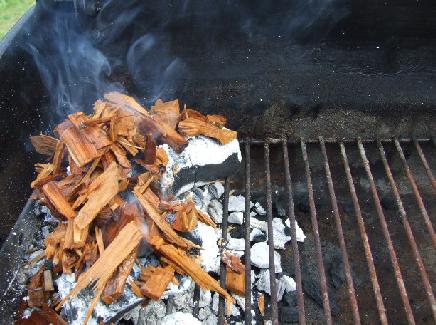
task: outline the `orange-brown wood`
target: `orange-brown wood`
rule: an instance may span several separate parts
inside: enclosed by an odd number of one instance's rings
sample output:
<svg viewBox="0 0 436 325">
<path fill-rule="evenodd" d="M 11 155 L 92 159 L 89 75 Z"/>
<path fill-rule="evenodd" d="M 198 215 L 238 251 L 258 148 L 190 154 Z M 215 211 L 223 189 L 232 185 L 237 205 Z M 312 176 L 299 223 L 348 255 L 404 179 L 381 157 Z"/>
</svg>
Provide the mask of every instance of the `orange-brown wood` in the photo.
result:
<svg viewBox="0 0 436 325">
<path fill-rule="evenodd" d="M 55 182 L 50 182 L 45 184 L 42 188 L 44 194 L 54 208 L 56 213 L 67 219 L 72 219 L 76 216 L 76 212 L 72 208 L 70 204 L 67 200 L 63 194 L 59 189 Z"/>
<path fill-rule="evenodd" d="M 182 134 L 188 136 L 193 136 L 202 135 L 213 138 L 217 140 L 222 144 L 226 144 L 236 139 L 237 137 L 237 133 L 238 132 L 218 127 L 212 124 L 193 118 L 188 118 L 178 123 L 178 131 Z"/>
<path fill-rule="evenodd" d="M 30 136 L 31 142 L 36 151 L 40 154 L 48 156 L 53 156 L 56 148 L 56 146 L 59 141 L 59 140 L 50 136 L 46 135 L 40 135 L 36 136 Z"/>
</svg>

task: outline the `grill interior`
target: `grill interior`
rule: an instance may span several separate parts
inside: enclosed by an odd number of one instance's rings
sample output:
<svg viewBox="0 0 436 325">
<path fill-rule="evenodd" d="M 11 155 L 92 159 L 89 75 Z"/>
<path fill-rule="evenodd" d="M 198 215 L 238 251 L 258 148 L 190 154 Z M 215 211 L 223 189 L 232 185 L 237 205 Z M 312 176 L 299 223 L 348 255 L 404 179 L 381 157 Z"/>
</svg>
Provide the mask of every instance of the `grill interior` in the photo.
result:
<svg viewBox="0 0 436 325">
<path fill-rule="evenodd" d="M 271 319 L 274 324 L 287 323 L 286 313 L 298 312 L 299 323 L 371 323 L 394 324 L 433 323 L 436 319 L 436 306 L 433 294 L 435 262 L 434 250 L 436 242 L 432 223 L 435 209 L 433 197 L 436 192 L 435 182 L 432 170 L 435 166 L 431 158 L 436 152 L 436 147 L 431 139 L 410 139 L 337 141 L 320 139 L 316 141 L 289 142 L 285 140 L 268 139 L 264 141 L 247 139 L 244 143 L 245 166 L 234 178 L 226 180 L 225 205 L 223 220 L 223 238 L 227 238 L 227 205 L 230 188 L 236 188 L 246 196 L 245 229 L 246 243 L 249 243 L 250 201 L 255 199 L 265 204 L 269 229 L 272 234 L 272 219 L 284 209 L 290 221 L 297 220 L 307 236 L 305 243 L 297 244 L 294 234 L 296 229 L 291 229 L 292 241 L 282 253 L 283 272 L 294 277 L 297 283 L 297 304 L 293 308 L 282 301 L 277 304 L 275 282 L 271 281 L 271 300 L 267 303 L 265 319 Z M 246 290 L 245 323 L 251 323 L 252 317 L 250 310 L 256 310 L 255 319 L 260 321 L 256 299 L 251 303 L 251 290 Z M 249 245 L 245 252 L 247 288 L 251 288 Z M 219 305 L 219 323 L 224 324 L 224 300 Z M 272 235 L 269 239 L 271 261 L 274 253 Z M 225 268 L 221 268 L 221 284 L 225 285 Z"/>
</svg>

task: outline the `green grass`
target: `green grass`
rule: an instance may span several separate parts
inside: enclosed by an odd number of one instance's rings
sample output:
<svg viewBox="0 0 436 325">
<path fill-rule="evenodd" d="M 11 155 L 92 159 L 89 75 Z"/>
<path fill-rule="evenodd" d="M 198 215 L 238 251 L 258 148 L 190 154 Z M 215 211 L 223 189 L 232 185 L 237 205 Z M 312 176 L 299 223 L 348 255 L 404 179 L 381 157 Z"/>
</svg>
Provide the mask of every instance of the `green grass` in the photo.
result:
<svg viewBox="0 0 436 325">
<path fill-rule="evenodd" d="M 16 22 L 27 10 L 29 8 L 34 4 L 35 0 L 0 0 L 0 39 L 3 38 Z"/>
</svg>

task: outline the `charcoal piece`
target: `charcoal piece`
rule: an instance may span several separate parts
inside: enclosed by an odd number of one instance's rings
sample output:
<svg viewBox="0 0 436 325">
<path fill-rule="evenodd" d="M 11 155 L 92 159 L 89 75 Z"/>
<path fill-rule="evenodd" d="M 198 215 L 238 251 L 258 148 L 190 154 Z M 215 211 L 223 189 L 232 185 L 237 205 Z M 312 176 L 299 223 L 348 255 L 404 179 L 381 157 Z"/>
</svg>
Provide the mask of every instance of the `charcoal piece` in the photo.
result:
<svg viewBox="0 0 436 325">
<path fill-rule="evenodd" d="M 273 210 L 279 217 L 283 217 L 287 216 L 287 204 L 285 200 L 283 200 L 280 196 L 276 196 L 274 202 L 273 206 Z"/>
<path fill-rule="evenodd" d="M 223 145 L 212 139 L 200 136 L 188 139 L 188 144 L 182 152 L 178 154 L 167 145 L 161 147 L 166 151 L 169 158 L 164 175 L 162 176 L 161 183 L 163 192 L 167 195 L 179 196 L 196 186 L 201 186 L 208 183 L 229 177 L 238 171 L 241 165 L 242 157 L 239 142 L 234 140 L 227 144 Z M 222 189 L 217 187 L 216 195 L 218 196 Z"/>
<path fill-rule="evenodd" d="M 237 227 L 232 227 L 228 234 L 230 234 L 232 238 L 245 238 L 245 229 L 241 226 L 235 226 Z"/>
<path fill-rule="evenodd" d="M 295 307 L 298 306 L 297 293 L 297 291 L 292 291 L 285 293 L 283 299 L 287 304 L 287 305 L 291 307 Z"/>
<path fill-rule="evenodd" d="M 197 228 L 190 232 L 178 232 L 178 234 L 182 237 L 187 239 L 199 246 L 202 246 L 202 240 L 199 232 Z"/>
<path fill-rule="evenodd" d="M 252 243 L 254 243 L 263 242 L 267 240 L 267 237 L 265 233 L 261 232 L 257 233 L 256 232 L 252 239 Z"/>
<path fill-rule="evenodd" d="M 289 323 L 293 323 L 298 322 L 299 318 L 299 316 L 298 309 L 295 307 L 282 307 L 280 310 L 280 320 L 281 324 Z"/>
<path fill-rule="evenodd" d="M 143 166 L 136 163 L 137 162 L 132 161 L 131 164 L 132 165 L 131 172 L 131 177 L 134 177 L 144 173 L 147 171 Z"/>
<path fill-rule="evenodd" d="M 218 179 L 224 179 L 234 174 L 240 168 L 240 161 L 237 154 L 233 153 L 220 164 L 208 164 L 203 166 L 197 165 L 182 167 L 174 177 L 174 181 L 172 185 L 172 193 L 177 196 L 182 193 L 189 190 L 197 184 L 202 184 L 214 181 Z"/>
</svg>

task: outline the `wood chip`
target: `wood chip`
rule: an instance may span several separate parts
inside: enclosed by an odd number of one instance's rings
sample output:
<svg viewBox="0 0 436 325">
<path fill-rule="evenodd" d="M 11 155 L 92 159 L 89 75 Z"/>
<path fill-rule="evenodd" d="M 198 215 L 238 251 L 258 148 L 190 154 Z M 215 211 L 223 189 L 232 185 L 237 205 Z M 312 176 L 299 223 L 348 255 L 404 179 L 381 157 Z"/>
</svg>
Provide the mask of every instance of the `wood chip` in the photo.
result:
<svg viewBox="0 0 436 325">
<path fill-rule="evenodd" d="M 184 119 L 192 118 L 205 122 L 207 122 L 207 117 L 203 114 L 199 112 L 196 110 L 188 108 L 187 109 L 186 106 L 181 115 L 181 120 L 186 120 Z"/>
<path fill-rule="evenodd" d="M 263 317 L 265 314 L 265 297 L 263 293 L 260 293 L 260 294 L 258 298 L 258 307 L 261 314 Z"/>
<path fill-rule="evenodd" d="M 92 312 L 100 298 L 106 285 L 106 284 L 120 264 L 135 250 L 143 237 L 142 233 L 135 222 L 131 222 L 125 226 L 114 240 L 107 248 L 100 257 L 90 269 L 79 277 L 76 285 L 68 295 L 60 302 L 56 308 L 58 311 L 66 301 L 75 296 L 83 289 L 95 282 L 93 286 L 95 292 L 95 296 L 87 312 L 85 319 L 85 324 L 91 316 Z"/>
<path fill-rule="evenodd" d="M 52 180 L 54 177 L 53 173 L 54 169 L 54 165 L 52 164 L 36 164 L 35 166 L 38 173 L 37 177 L 31 184 L 31 188 L 34 189 L 39 187 Z"/>
<path fill-rule="evenodd" d="M 59 141 L 59 140 L 50 136 L 46 135 L 40 135 L 36 136 L 32 136 L 30 137 L 32 145 L 39 154 L 45 155 L 51 157 L 53 156 L 56 148 L 56 146 Z"/>
<path fill-rule="evenodd" d="M 199 246 L 188 240 L 184 238 L 179 236 L 164 219 L 159 213 L 153 205 L 140 193 L 136 190 L 134 190 L 134 193 L 144 209 L 145 213 L 153 220 L 169 242 L 173 243 L 178 246 L 184 249 L 199 248 Z"/>
<path fill-rule="evenodd" d="M 177 124 L 180 118 L 180 105 L 177 99 L 172 101 L 166 102 L 161 101 L 163 100 L 158 99 L 155 104 L 155 105 L 151 107 L 150 113 L 152 114 L 153 118 L 157 120 L 165 123 L 171 127 L 171 128 L 176 129 Z"/>
<path fill-rule="evenodd" d="M 122 108 L 123 109 L 128 111 L 129 112 L 136 112 L 144 116 L 150 116 L 149 112 L 146 111 L 134 98 L 127 95 L 122 94 L 118 92 L 110 92 L 106 94 L 103 97 L 111 103 Z"/>
<path fill-rule="evenodd" d="M 102 301 L 107 304 L 112 304 L 117 300 L 124 294 L 124 290 L 125 284 L 127 279 L 130 274 L 135 262 L 136 254 L 134 250 L 123 262 L 123 263 L 119 265 L 113 276 L 108 281 L 101 297 Z"/>
<path fill-rule="evenodd" d="M 190 203 L 184 204 L 183 208 L 178 211 L 177 211 L 175 220 L 172 224 L 173 229 L 178 230 L 176 231 L 186 232 L 191 231 L 195 228 L 197 227 L 198 221 L 198 215 L 195 208 L 194 204 L 192 202 L 188 202 Z"/>
<path fill-rule="evenodd" d="M 178 129 L 181 134 L 188 136 L 193 136 L 202 135 L 213 138 L 217 140 L 222 144 L 227 144 L 237 138 L 237 132 L 218 127 L 212 124 L 193 118 L 188 118 L 178 123 Z"/>
<path fill-rule="evenodd" d="M 227 268 L 226 285 L 228 290 L 242 296 L 244 296 L 245 292 L 245 272 L 241 272 L 241 273 L 236 272 L 231 268 L 227 266 Z"/>
<path fill-rule="evenodd" d="M 206 224 L 215 228 L 217 228 L 217 226 L 216 224 L 208 214 L 204 212 L 199 209 L 196 209 L 198 216 L 199 221 L 200 221 Z"/>
<path fill-rule="evenodd" d="M 245 265 L 243 264 L 242 263 L 239 257 L 230 253 L 229 251 L 224 251 L 221 259 L 222 259 L 223 262 L 235 272 L 238 273 L 244 273 L 245 271 Z"/>
<path fill-rule="evenodd" d="M 54 291 L 55 289 L 53 283 L 52 273 L 51 270 L 45 270 L 43 274 L 44 282 L 44 291 Z"/>
<path fill-rule="evenodd" d="M 167 289 L 168 285 L 172 280 L 174 276 L 174 268 L 169 265 L 165 267 L 148 267 L 142 270 L 140 277 L 141 283 L 140 288 L 142 295 L 150 298 L 154 300 L 159 300 L 163 293 Z"/>
<path fill-rule="evenodd" d="M 138 219 L 140 215 L 140 212 L 137 205 L 134 203 L 126 203 L 118 209 L 111 220 L 107 222 L 102 230 L 103 236 L 103 241 L 106 248 L 117 236 L 122 229 L 129 223 Z"/>
<path fill-rule="evenodd" d="M 58 132 L 60 135 L 60 139 L 65 143 L 67 147 L 71 157 L 78 166 L 81 167 L 85 165 L 97 157 L 99 154 L 96 147 L 89 141 L 71 121 L 67 120 L 61 124 L 57 128 Z"/>
<path fill-rule="evenodd" d="M 78 213 L 75 219 L 75 226 L 82 230 L 86 228 L 101 210 L 105 206 L 109 203 L 118 192 L 119 173 L 117 164 L 111 164 L 107 170 L 93 181 L 90 186 L 92 190 L 87 197 L 87 201 Z"/>
<path fill-rule="evenodd" d="M 227 311 L 231 311 L 231 306 L 234 302 L 233 298 L 227 291 L 220 287 L 219 283 L 204 270 L 200 266 L 197 261 L 188 256 L 184 251 L 164 242 L 162 238 L 156 237 L 152 237 L 149 241 L 156 251 L 174 263 L 188 275 L 202 288 L 206 290 L 211 290 L 216 292 L 223 296 L 227 301 Z"/>
<path fill-rule="evenodd" d="M 104 251 L 104 245 L 102 233 L 100 229 L 101 228 L 95 227 L 95 232 L 96 240 L 99 251 L 100 257 Z"/>
<path fill-rule="evenodd" d="M 215 125 L 219 127 L 223 127 L 225 126 L 227 122 L 227 118 L 225 116 L 221 115 L 207 115 L 206 118 L 207 122 L 208 122 Z"/>
<path fill-rule="evenodd" d="M 72 208 L 70 204 L 62 193 L 57 186 L 55 182 L 49 182 L 42 187 L 42 190 L 45 196 L 58 214 L 67 219 L 72 219 L 76 216 L 76 212 Z"/>
<path fill-rule="evenodd" d="M 111 142 L 105 131 L 101 128 L 96 126 L 92 126 L 88 124 L 89 118 L 82 112 L 78 112 L 68 116 L 69 120 L 73 123 L 80 132 L 89 142 L 93 144 L 96 149 L 100 149 L 107 146 L 111 144 Z"/>
</svg>

